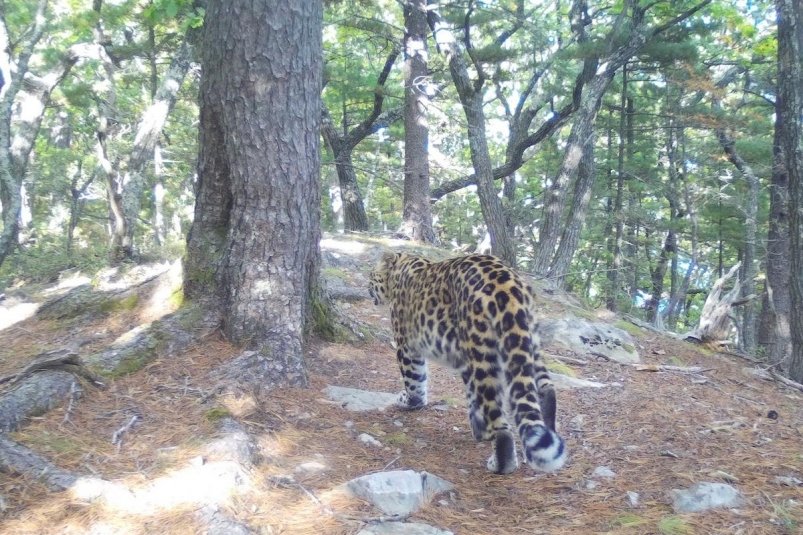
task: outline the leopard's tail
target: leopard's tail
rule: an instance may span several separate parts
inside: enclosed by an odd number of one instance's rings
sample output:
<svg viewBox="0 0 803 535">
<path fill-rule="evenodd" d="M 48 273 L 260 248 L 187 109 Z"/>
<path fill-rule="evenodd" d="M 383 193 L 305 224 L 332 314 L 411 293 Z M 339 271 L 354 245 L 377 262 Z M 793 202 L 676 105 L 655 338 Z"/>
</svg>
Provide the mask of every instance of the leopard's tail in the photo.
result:
<svg viewBox="0 0 803 535">
<path fill-rule="evenodd" d="M 516 336 L 520 343 L 516 345 L 505 339 L 505 350 L 508 363 L 508 402 L 522 442 L 526 462 L 534 469 L 546 472 L 552 472 L 559 469 L 565 464 L 567 457 L 565 442 L 555 431 L 556 410 L 556 401 L 555 390 L 538 348 L 538 337 L 536 333 L 528 334 L 521 333 Z"/>
</svg>

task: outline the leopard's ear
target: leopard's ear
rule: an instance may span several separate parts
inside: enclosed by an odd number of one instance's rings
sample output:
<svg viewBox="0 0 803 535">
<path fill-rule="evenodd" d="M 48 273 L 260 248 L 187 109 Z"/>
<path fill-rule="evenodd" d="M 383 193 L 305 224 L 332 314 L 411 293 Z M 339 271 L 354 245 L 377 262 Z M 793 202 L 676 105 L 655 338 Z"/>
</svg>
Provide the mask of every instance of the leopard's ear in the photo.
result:
<svg viewBox="0 0 803 535">
<path fill-rule="evenodd" d="M 401 253 L 393 252 L 388 252 L 383 253 L 380 264 L 385 266 L 389 268 L 393 266 L 401 255 Z"/>
</svg>

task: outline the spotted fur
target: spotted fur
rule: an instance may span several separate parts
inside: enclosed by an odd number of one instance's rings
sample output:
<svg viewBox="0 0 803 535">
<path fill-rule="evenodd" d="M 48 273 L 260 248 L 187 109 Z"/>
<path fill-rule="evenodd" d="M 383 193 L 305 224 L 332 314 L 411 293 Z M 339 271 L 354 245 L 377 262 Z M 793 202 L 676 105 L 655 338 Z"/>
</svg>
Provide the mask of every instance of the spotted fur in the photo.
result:
<svg viewBox="0 0 803 535">
<path fill-rule="evenodd" d="M 523 448 L 525 461 L 536 470 L 550 472 L 562 467 L 566 459 L 565 443 L 555 431 L 556 403 L 555 391 L 538 349 L 537 323 L 534 317 L 532 291 L 516 272 L 504 266 L 498 258 L 485 255 L 469 255 L 438 262 L 405 253 L 386 253 L 370 277 L 370 293 L 376 304 L 389 303 L 400 371 L 405 385 L 398 404 L 405 409 L 418 409 L 427 405 L 427 360 L 442 362 L 458 370 L 466 386 L 469 409 L 469 421 L 475 439 L 493 441 L 493 452 L 487 463 L 488 469 L 496 473 L 510 473 L 518 467 L 515 439 L 506 415 L 514 420 Z"/>
</svg>

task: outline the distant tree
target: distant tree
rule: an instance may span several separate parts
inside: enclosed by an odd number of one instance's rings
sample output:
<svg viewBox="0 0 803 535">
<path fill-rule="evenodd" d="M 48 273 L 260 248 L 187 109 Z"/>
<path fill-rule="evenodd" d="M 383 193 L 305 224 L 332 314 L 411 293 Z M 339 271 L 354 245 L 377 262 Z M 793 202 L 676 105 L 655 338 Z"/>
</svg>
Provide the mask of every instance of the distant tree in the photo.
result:
<svg viewBox="0 0 803 535">
<path fill-rule="evenodd" d="M 319 242 L 320 236 L 319 147 L 321 114 L 322 32 L 322 5 L 321 1 L 290 2 L 257 1 L 246 3 L 210 0 L 207 7 L 201 51 L 202 71 L 200 94 L 200 147 L 195 218 L 188 240 L 184 287 L 187 297 L 197 300 L 211 298 L 212 305 L 221 307 L 225 334 L 234 342 L 256 348 L 274 372 L 266 380 L 299 385 L 306 382 L 302 345 L 314 302 L 320 263 Z"/>
</svg>

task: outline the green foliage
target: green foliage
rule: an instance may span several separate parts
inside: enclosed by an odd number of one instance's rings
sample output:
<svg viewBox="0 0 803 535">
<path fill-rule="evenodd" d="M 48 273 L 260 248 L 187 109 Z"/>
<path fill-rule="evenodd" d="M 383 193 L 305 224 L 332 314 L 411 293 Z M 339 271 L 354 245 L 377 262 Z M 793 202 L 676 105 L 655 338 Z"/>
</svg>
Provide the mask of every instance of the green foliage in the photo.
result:
<svg viewBox="0 0 803 535">
<path fill-rule="evenodd" d="M 682 517 L 673 515 L 662 518 L 657 524 L 658 532 L 662 535 L 688 535 L 693 533 L 693 529 L 685 521 Z"/>
</svg>

